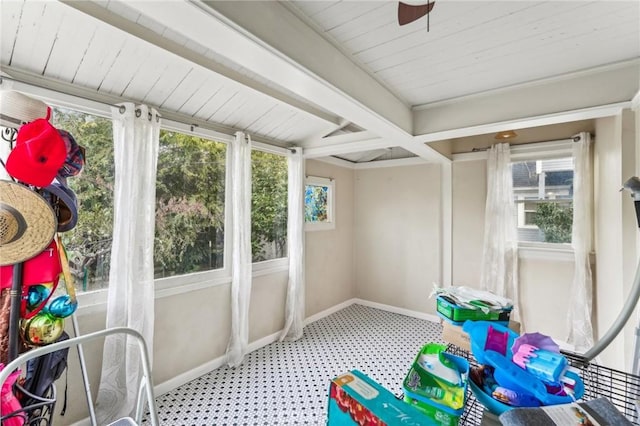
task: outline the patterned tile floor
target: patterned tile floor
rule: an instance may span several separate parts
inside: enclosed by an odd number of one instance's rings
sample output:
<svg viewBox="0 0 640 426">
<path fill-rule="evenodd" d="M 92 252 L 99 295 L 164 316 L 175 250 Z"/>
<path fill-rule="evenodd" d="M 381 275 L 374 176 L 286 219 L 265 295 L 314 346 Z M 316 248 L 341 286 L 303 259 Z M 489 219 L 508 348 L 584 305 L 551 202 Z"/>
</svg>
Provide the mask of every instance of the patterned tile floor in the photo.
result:
<svg viewBox="0 0 640 426">
<path fill-rule="evenodd" d="M 243 364 L 237 368 L 222 367 L 159 397 L 157 401 L 161 426 L 237 425 L 324 425 L 326 421 L 327 390 L 330 380 L 341 373 L 357 368 L 397 395 L 402 393 L 402 382 L 418 350 L 427 342 L 441 342 L 441 326 L 435 323 L 360 305 L 353 305 L 306 326 L 303 338 L 293 342 L 276 342 L 248 354 Z"/>
</svg>

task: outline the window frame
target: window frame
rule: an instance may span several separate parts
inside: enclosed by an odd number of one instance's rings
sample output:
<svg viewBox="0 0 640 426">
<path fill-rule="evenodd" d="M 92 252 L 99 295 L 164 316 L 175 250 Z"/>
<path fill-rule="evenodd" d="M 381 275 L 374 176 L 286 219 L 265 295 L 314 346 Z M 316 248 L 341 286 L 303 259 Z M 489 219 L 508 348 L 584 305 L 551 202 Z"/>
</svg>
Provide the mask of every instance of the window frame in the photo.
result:
<svg viewBox="0 0 640 426">
<path fill-rule="evenodd" d="M 328 187 L 327 206 L 327 221 L 323 222 L 307 222 L 305 219 L 305 231 L 319 231 L 332 230 L 336 228 L 335 207 L 335 180 L 331 178 L 327 178 L 315 176 L 306 176 L 305 181 L 305 193 L 307 186 L 323 186 Z"/>
<path fill-rule="evenodd" d="M 286 256 L 279 258 L 255 262 L 252 262 L 252 269 L 253 277 L 264 275 L 274 272 L 277 272 L 288 268 L 288 260 L 289 258 L 288 251 Z M 251 149 L 285 157 L 288 157 L 291 153 L 288 149 L 277 147 L 262 143 L 252 141 Z M 225 246 L 226 248 L 227 241 L 225 232 Z M 287 244 L 289 237 L 287 228 Z"/>
<path fill-rule="evenodd" d="M 154 279 L 154 297 L 157 299 L 213 287 L 230 284 L 232 279 L 229 260 L 232 248 L 229 233 L 225 231 L 224 242 L 224 255 L 223 268 L 207 271 L 202 271 L 186 274 Z M 52 107 L 59 107 L 97 116 L 111 120 L 111 105 L 106 104 L 33 86 L 26 86 L 19 90 L 44 100 Z M 234 136 L 216 131 L 163 118 L 161 128 L 168 131 L 178 132 L 227 144 L 233 141 Z M 78 293 L 78 316 L 83 316 L 105 311 L 108 295 L 108 288 Z M 253 263 L 252 268 L 252 278 L 285 271 L 289 269 L 288 257 Z M 264 151 L 285 156 L 289 155 L 288 149 L 261 143 L 253 141 L 251 145 L 253 149 Z M 231 185 L 225 185 L 225 230 L 231 229 L 231 216 L 227 207 L 231 192 Z M 225 180 L 230 183 L 231 173 L 230 166 L 225 168 Z M 229 164 L 230 149 L 227 149 L 226 165 Z"/>
<path fill-rule="evenodd" d="M 517 162 L 543 160 L 549 160 L 569 157 L 573 156 L 573 139 L 534 143 L 519 145 L 511 145 L 511 151 L 510 160 L 512 164 Z M 521 257 L 534 259 L 561 260 L 573 260 L 573 248 L 570 243 L 531 242 L 523 241 L 518 241 L 518 246 Z"/>
</svg>

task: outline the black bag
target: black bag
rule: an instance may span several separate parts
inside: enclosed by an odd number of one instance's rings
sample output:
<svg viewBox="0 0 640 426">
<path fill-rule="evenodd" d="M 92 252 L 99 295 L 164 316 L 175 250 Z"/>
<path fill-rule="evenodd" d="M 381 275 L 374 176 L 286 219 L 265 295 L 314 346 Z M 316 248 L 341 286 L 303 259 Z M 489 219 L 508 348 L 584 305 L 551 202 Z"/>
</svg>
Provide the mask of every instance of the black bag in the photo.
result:
<svg viewBox="0 0 640 426">
<path fill-rule="evenodd" d="M 26 375 L 25 380 L 22 386 L 27 392 L 39 397 L 45 397 L 51 385 L 60 377 L 67 367 L 67 358 L 69 349 L 65 348 L 27 361 L 26 368 Z M 24 401 L 21 401 L 23 408 L 38 401 L 35 401 L 26 395 L 23 396 Z M 57 341 L 61 341 L 69 339 L 69 335 L 65 331 Z"/>
</svg>

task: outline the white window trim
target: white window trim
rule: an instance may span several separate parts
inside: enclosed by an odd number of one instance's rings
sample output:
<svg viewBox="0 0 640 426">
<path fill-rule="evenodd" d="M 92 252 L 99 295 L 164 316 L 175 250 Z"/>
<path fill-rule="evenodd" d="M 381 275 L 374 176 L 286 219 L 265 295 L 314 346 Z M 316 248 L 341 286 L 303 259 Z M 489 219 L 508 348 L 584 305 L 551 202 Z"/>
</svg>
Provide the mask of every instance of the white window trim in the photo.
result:
<svg viewBox="0 0 640 426">
<path fill-rule="evenodd" d="M 305 222 L 305 231 L 322 231 L 335 229 L 335 183 L 334 179 L 312 176 L 307 176 L 305 180 L 305 190 L 307 185 L 325 186 L 329 188 L 328 192 L 327 211 L 328 220 L 325 222 Z"/>
<path fill-rule="evenodd" d="M 512 146 L 511 163 L 531 160 L 544 160 L 572 156 L 572 139 L 562 140 Z M 524 242 L 518 241 L 519 258 L 524 259 L 533 259 L 563 261 L 574 261 L 574 252 L 571 244 L 550 243 L 542 242 Z M 596 256 L 593 252 L 591 256 Z"/>
<path fill-rule="evenodd" d="M 155 299 L 163 298 L 208 288 L 224 285 L 230 285 L 232 279 L 229 271 L 225 269 L 217 269 L 219 270 L 205 271 L 162 278 L 154 280 Z M 108 288 L 99 290 L 81 293 L 78 294 L 78 316 L 86 315 L 106 310 L 107 299 L 108 295 Z M 259 262 L 252 263 L 252 278 L 288 271 L 289 267 L 289 257 Z"/>
<path fill-rule="evenodd" d="M 230 271 L 227 265 L 231 251 L 229 233 L 225 231 L 224 260 L 224 267 L 219 269 L 173 276 L 154 280 L 154 286 L 155 298 L 161 298 L 231 283 Z M 105 118 L 111 119 L 111 106 L 107 104 L 24 83 L 19 83 L 19 90 L 44 100 L 49 105 L 73 110 Z M 165 130 L 183 133 L 228 144 L 235 136 L 216 131 L 163 118 L 161 128 Z M 105 311 L 108 295 L 108 288 L 78 293 L 78 316 L 86 315 L 96 312 Z M 288 270 L 288 257 L 253 263 L 252 270 L 252 277 L 260 276 Z M 254 141 L 252 145 L 254 149 L 284 156 L 290 154 L 288 149 Z M 230 229 L 230 215 L 226 206 L 226 202 L 229 198 L 230 185 L 225 184 L 225 229 Z M 225 166 L 226 182 L 230 182 L 230 169 Z"/>
</svg>

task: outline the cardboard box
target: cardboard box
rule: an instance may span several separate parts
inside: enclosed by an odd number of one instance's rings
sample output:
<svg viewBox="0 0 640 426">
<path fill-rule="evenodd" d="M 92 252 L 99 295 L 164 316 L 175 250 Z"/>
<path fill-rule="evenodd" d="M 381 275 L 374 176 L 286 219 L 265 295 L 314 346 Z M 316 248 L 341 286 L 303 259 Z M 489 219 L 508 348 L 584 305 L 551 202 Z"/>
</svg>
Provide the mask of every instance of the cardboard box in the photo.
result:
<svg viewBox="0 0 640 426">
<path fill-rule="evenodd" d="M 442 339 L 447 343 L 452 344 L 466 351 L 470 351 L 470 339 L 467 333 L 463 331 L 462 326 L 455 325 L 447 321 L 442 321 L 443 330 L 442 333 Z M 520 332 L 520 323 L 516 321 L 509 321 L 509 328 L 519 334 Z"/>
<path fill-rule="evenodd" d="M 339 376 L 331 382 L 329 390 L 328 417 L 327 426 L 362 425 L 373 426 L 377 425 L 400 426 L 414 425 L 437 426 L 434 422 L 421 412 L 407 403 L 398 399 L 390 392 L 361 372 L 354 369 L 348 373 Z"/>
</svg>

